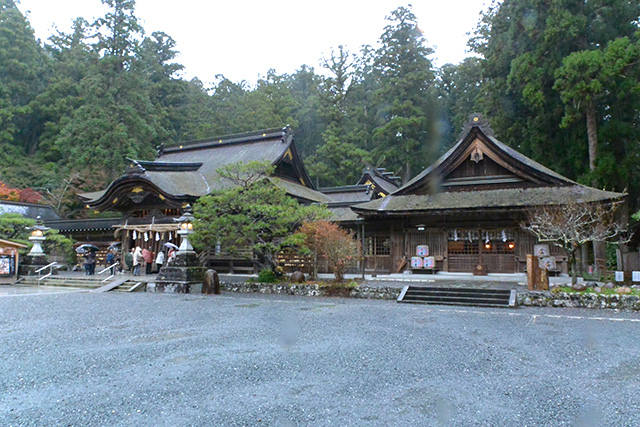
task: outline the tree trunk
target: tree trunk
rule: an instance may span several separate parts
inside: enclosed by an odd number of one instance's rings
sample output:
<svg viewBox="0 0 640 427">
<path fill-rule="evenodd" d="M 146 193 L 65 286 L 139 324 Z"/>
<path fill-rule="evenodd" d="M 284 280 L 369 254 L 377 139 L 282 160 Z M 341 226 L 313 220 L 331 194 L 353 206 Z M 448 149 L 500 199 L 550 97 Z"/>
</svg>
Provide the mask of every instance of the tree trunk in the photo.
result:
<svg viewBox="0 0 640 427">
<path fill-rule="evenodd" d="M 590 100 L 587 104 L 586 109 L 587 134 L 588 138 L 589 167 L 591 172 L 595 170 L 595 164 L 597 153 L 598 140 L 597 127 L 596 114 L 594 101 Z M 594 186 L 596 184 L 594 179 L 593 184 Z"/>
<path fill-rule="evenodd" d="M 606 243 L 601 241 L 594 241 L 593 244 L 595 271 L 596 278 L 599 280 L 602 280 L 606 272 Z"/>
<path fill-rule="evenodd" d="M 577 248 L 573 247 L 572 248 L 569 253 L 569 260 L 571 271 L 571 282 L 573 286 L 577 283 L 577 279 L 576 256 Z"/>
</svg>

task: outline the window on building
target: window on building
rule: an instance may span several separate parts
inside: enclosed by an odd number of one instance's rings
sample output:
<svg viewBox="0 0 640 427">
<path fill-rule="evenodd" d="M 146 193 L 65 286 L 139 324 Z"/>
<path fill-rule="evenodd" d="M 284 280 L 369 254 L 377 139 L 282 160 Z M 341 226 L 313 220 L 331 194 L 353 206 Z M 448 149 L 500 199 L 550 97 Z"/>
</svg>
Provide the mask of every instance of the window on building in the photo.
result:
<svg viewBox="0 0 640 427">
<path fill-rule="evenodd" d="M 391 255 L 391 241 L 389 235 L 373 235 L 365 238 L 365 255 L 369 256 L 376 255 Z"/>
</svg>

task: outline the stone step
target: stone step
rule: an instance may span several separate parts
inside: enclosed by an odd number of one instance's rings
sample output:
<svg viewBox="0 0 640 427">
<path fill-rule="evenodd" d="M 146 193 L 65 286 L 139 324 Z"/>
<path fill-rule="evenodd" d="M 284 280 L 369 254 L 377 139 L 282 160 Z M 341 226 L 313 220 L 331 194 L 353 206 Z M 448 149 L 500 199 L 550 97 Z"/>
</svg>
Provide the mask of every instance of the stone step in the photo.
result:
<svg viewBox="0 0 640 427">
<path fill-rule="evenodd" d="M 515 307 L 516 303 L 516 290 L 508 290 L 477 288 L 424 287 L 422 286 L 405 286 L 402 291 L 397 301 L 405 303 L 440 304 L 445 305 L 479 306 L 494 307 Z"/>
</svg>

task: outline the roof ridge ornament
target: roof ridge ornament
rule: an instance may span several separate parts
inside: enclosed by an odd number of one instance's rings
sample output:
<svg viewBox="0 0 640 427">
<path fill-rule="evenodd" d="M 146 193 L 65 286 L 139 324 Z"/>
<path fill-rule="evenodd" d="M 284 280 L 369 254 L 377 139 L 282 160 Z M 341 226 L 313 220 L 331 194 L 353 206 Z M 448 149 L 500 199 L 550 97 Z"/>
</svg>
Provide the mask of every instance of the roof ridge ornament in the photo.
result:
<svg viewBox="0 0 640 427">
<path fill-rule="evenodd" d="M 459 139 L 461 139 L 470 132 L 472 128 L 477 127 L 481 129 L 483 133 L 488 136 L 495 137 L 495 134 L 493 130 L 490 126 L 489 121 L 480 113 L 472 113 L 469 117 L 462 130 L 460 134 Z"/>
<path fill-rule="evenodd" d="M 126 171 L 125 169 L 126 174 L 143 174 L 147 171 L 146 170 L 137 160 L 132 159 L 128 159 L 131 163 L 127 166 Z"/>
<path fill-rule="evenodd" d="M 282 142 L 286 142 L 288 136 L 292 133 L 292 129 L 290 125 L 288 124 L 282 128 Z"/>
</svg>

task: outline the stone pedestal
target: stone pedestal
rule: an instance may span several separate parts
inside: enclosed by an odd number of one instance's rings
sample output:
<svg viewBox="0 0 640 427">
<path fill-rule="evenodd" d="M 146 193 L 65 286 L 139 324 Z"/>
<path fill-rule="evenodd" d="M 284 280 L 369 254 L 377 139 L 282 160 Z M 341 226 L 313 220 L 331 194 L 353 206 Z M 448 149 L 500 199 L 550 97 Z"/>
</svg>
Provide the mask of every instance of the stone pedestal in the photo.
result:
<svg viewBox="0 0 640 427">
<path fill-rule="evenodd" d="M 171 264 L 161 268 L 155 281 L 155 288 L 148 287 L 149 291 L 173 293 L 201 293 L 206 268 L 200 266 L 196 254 L 192 252 L 193 253 L 179 254 Z"/>
<path fill-rule="evenodd" d="M 49 264 L 49 262 L 46 255 L 39 255 L 35 256 L 27 255 L 21 262 L 19 266 L 18 272 L 19 276 L 29 276 L 38 275 L 37 270 Z M 44 275 L 49 273 L 49 269 L 41 271 L 40 275 Z M 53 274 L 57 274 L 57 270 L 53 269 Z"/>
</svg>

